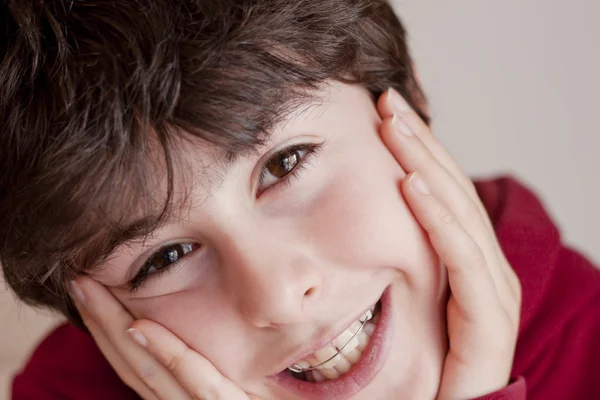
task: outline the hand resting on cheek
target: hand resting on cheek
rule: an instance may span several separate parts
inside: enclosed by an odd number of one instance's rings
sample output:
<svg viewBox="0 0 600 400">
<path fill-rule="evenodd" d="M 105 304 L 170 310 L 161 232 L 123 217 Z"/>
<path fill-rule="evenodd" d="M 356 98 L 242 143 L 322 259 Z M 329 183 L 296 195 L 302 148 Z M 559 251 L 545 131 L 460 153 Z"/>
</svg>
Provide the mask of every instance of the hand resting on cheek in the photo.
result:
<svg viewBox="0 0 600 400">
<path fill-rule="evenodd" d="M 382 95 L 376 106 L 383 122 L 380 127 L 382 140 L 407 174 L 401 183 L 400 189 L 415 218 L 427 233 L 432 245 L 447 269 L 451 294 L 447 306 L 447 323 L 449 350 L 445 358 L 438 396 L 439 400 L 476 398 L 504 387 L 509 381 L 518 332 L 521 301 L 521 288 L 517 277 L 501 250 L 486 212 L 471 182 L 425 124 L 397 92 L 390 90 Z M 124 382 L 146 400 L 199 399 L 256 400 L 257 396 L 244 392 L 219 372 L 207 359 L 190 348 L 166 328 L 150 320 L 135 320 L 105 287 L 88 277 L 79 277 L 72 285 L 72 292 L 84 321 L 105 356 Z M 139 344 L 132 346 L 132 339 Z"/>
</svg>

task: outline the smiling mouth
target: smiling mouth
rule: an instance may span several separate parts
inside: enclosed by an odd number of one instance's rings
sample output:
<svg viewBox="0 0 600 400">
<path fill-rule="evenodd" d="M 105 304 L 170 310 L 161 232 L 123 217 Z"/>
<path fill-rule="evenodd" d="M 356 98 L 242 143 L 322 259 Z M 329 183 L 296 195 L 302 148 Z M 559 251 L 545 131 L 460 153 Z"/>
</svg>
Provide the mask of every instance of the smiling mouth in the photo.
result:
<svg viewBox="0 0 600 400">
<path fill-rule="evenodd" d="M 381 301 L 379 301 L 363 314 L 358 320 L 354 322 L 339 335 L 327 345 L 308 356 L 288 367 L 291 372 L 293 377 L 301 381 L 318 382 L 337 379 L 343 376 L 351 370 L 353 366 L 359 362 L 370 341 L 380 317 L 381 309 Z"/>
<path fill-rule="evenodd" d="M 383 367 L 392 352 L 391 348 L 394 329 L 394 322 L 392 293 L 390 284 L 383 292 L 373 311 L 372 318 L 365 323 L 362 330 L 352 339 L 341 340 L 336 347 L 336 342 L 340 335 L 323 348 L 331 347 L 329 356 L 324 356 L 321 362 L 318 358 L 311 359 L 317 352 L 294 363 L 298 364 L 303 360 L 308 360 L 309 364 L 300 365 L 309 368 L 326 362 L 318 368 L 293 372 L 287 369 L 270 377 L 273 382 L 307 400 L 348 400 L 366 387 L 372 382 Z M 355 340 L 359 343 L 352 350 L 353 342 L 345 346 L 350 341 Z M 350 325 L 350 337 L 356 332 L 352 330 L 354 323 Z"/>
</svg>

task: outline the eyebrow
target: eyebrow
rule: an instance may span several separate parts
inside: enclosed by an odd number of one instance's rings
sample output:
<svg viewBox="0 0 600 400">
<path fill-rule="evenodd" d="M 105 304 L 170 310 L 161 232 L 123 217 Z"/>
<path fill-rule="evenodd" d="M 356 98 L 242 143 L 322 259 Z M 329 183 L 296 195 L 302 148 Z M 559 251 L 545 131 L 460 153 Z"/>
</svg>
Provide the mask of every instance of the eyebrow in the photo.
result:
<svg viewBox="0 0 600 400">
<path fill-rule="evenodd" d="M 148 238 L 155 232 L 163 227 L 173 223 L 180 218 L 172 215 L 160 215 L 161 214 L 141 217 L 115 229 L 109 230 L 107 234 L 109 244 L 103 253 L 108 259 L 120 246 L 135 246 L 144 245 Z M 242 157 L 259 153 L 258 149 L 252 149 L 247 155 L 241 152 L 227 151 L 223 153 L 221 157 L 217 157 L 213 165 L 214 167 L 211 181 L 215 180 L 215 175 L 219 177 L 218 179 L 224 179 L 229 173 L 233 165 Z M 167 214 L 171 210 L 166 210 Z"/>
<path fill-rule="evenodd" d="M 173 216 L 153 215 L 146 216 L 133 220 L 126 225 L 109 231 L 108 235 L 110 246 L 109 253 L 111 253 L 117 248 L 123 245 L 128 244 L 135 245 L 139 243 L 143 243 L 151 234 L 162 227 L 174 222 L 178 218 Z M 217 168 L 217 173 L 222 177 L 226 176 L 235 162 L 239 160 L 240 154 L 229 151 L 215 161 L 215 165 Z"/>
<path fill-rule="evenodd" d="M 217 164 L 219 168 L 219 172 L 222 176 L 226 176 L 234 163 L 240 159 L 240 153 L 235 153 L 231 151 L 227 151 L 223 157 L 221 157 L 217 160 Z"/>
<path fill-rule="evenodd" d="M 161 227 L 169 223 L 173 218 L 167 218 L 162 221 L 160 216 L 146 216 L 133 221 L 125 226 L 117 230 L 110 231 L 108 235 L 110 244 L 109 252 L 112 253 L 117 248 L 123 245 L 128 244 L 134 245 L 139 243 L 143 244 L 152 233 Z"/>
</svg>

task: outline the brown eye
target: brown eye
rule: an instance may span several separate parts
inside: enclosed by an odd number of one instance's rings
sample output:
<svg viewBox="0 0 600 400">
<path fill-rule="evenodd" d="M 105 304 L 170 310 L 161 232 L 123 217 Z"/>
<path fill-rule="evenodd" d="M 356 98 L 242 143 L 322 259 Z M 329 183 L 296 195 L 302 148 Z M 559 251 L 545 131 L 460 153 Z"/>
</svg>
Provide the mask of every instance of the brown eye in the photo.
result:
<svg viewBox="0 0 600 400">
<path fill-rule="evenodd" d="M 129 289 L 131 293 L 141 287 L 147 279 L 159 276 L 162 273 L 167 271 L 179 262 L 181 258 L 189 253 L 198 249 L 201 247 L 199 243 L 179 243 L 165 246 L 149 257 L 142 267 L 137 273 L 135 277 L 129 282 Z"/>
<path fill-rule="evenodd" d="M 287 179 L 289 174 L 296 172 L 295 170 L 299 169 L 304 160 L 310 152 L 314 152 L 315 145 L 300 144 L 286 148 L 274 155 L 263 165 L 259 182 L 259 187 L 262 189 L 272 186 Z"/>
<path fill-rule="evenodd" d="M 147 267 L 145 273 L 148 275 L 161 270 L 178 261 L 182 257 L 190 252 L 194 249 L 194 244 L 182 243 L 180 244 L 175 244 L 164 248 L 150 258 L 146 264 Z"/>
<path fill-rule="evenodd" d="M 302 156 L 301 154 L 301 150 L 295 149 L 290 149 L 278 154 L 267 162 L 265 166 L 266 171 L 272 175 L 277 178 L 282 178 L 293 170 L 300 161 Z"/>
<path fill-rule="evenodd" d="M 129 283 L 130 288 L 129 289 L 131 293 L 136 290 L 144 284 L 146 280 L 157 277 L 176 265 L 183 257 L 192 252 L 199 249 L 201 245 L 197 243 L 177 243 L 165 246 L 150 256 L 136 275 Z"/>
<path fill-rule="evenodd" d="M 258 192 L 262 193 L 264 190 L 274 188 L 280 184 L 289 183 L 292 177 L 297 177 L 299 173 L 307 163 L 307 159 L 316 154 L 320 149 L 323 144 L 309 143 L 300 143 L 288 147 L 281 150 L 273 155 L 262 165 L 260 176 L 258 180 Z"/>
</svg>

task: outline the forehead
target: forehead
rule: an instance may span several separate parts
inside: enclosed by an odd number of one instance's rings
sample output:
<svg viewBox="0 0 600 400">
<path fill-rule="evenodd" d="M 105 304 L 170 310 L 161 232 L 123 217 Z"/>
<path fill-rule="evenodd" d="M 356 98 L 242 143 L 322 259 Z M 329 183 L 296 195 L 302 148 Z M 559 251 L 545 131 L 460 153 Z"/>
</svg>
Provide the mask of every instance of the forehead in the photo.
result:
<svg viewBox="0 0 600 400">
<path fill-rule="evenodd" d="M 256 159 L 269 148 L 296 135 L 322 133 L 339 126 L 343 120 L 350 117 L 361 118 L 357 113 L 357 105 L 365 107 L 365 100 L 372 101 L 372 96 L 361 86 L 344 84 L 334 81 L 321 84 L 320 89 L 311 93 L 310 100 L 289 108 L 281 119 L 270 132 L 266 132 L 266 140 L 264 145 L 253 148 L 249 148 L 236 154 L 227 152 L 215 145 L 201 141 L 193 136 L 185 135 L 177 142 L 176 149 L 180 169 L 175 176 L 181 177 L 186 175 L 185 171 L 191 171 L 193 176 L 194 184 L 201 184 L 208 189 L 220 185 L 241 161 L 246 161 Z M 368 110 L 363 114 L 368 115 Z"/>
</svg>

